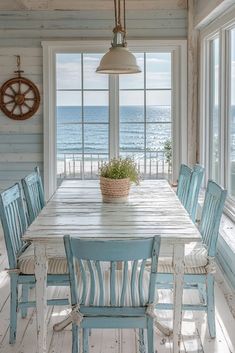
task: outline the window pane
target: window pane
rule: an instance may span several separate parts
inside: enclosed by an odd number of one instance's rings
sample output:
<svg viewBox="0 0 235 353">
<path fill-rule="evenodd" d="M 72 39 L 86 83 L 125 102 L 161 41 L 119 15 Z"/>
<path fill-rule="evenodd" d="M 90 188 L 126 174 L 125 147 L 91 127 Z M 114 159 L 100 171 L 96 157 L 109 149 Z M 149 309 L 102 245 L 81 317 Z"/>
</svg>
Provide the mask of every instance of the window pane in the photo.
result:
<svg viewBox="0 0 235 353">
<path fill-rule="evenodd" d="M 137 64 L 139 65 L 141 69 L 141 73 L 136 74 L 124 75 L 120 75 L 119 78 L 119 85 L 120 89 L 143 89 L 144 87 L 144 53 L 134 53 L 135 56 L 137 60 Z"/>
<path fill-rule="evenodd" d="M 96 73 L 96 70 L 99 65 L 101 59 L 104 54 L 84 54 L 83 57 L 83 68 L 84 74 L 83 72 L 84 78 L 84 89 L 108 89 L 108 75 L 100 74 Z"/>
<path fill-rule="evenodd" d="M 120 94 L 119 98 L 120 108 L 120 122 L 144 122 L 144 91 L 121 91 Z"/>
<path fill-rule="evenodd" d="M 76 92 L 59 91 L 58 93 L 57 91 L 57 123 L 62 123 L 81 122 L 82 117 L 81 104 L 81 92 L 78 91 Z"/>
<path fill-rule="evenodd" d="M 159 122 L 163 121 L 166 122 L 171 122 L 171 90 L 166 90 L 162 91 L 158 90 L 159 91 L 147 91 L 146 94 L 146 115 L 147 121 L 152 122 Z"/>
<path fill-rule="evenodd" d="M 210 98 L 211 102 L 210 106 L 211 126 L 212 127 L 211 132 L 212 132 L 210 140 L 211 148 L 211 176 L 215 181 L 219 182 L 219 158 L 220 160 L 219 152 L 220 148 L 219 139 L 220 130 L 219 123 L 219 38 L 215 38 L 211 43 L 211 65 L 212 63 L 211 72 L 211 80 L 210 78 L 211 85 L 211 89 Z"/>
<path fill-rule="evenodd" d="M 171 53 L 147 53 L 146 56 L 146 87 L 149 88 L 171 88 Z"/>
<path fill-rule="evenodd" d="M 230 124 L 229 128 L 230 136 L 230 158 L 229 175 L 230 173 L 229 182 L 229 193 L 234 199 L 235 197 L 235 30 L 234 28 L 231 32 L 231 59 L 230 57 L 231 63 L 231 83 L 230 104 L 231 104 L 230 109 Z"/>
<path fill-rule="evenodd" d="M 120 124 L 120 150 L 123 152 L 140 151 L 144 151 L 144 124 L 138 123 L 134 124 L 130 124 L 126 123 L 128 124 Z"/>
<path fill-rule="evenodd" d="M 81 54 L 56 54 L 56 79 L 57 89 L 80 89 L 81 87 Z"/>
<path fill-rule="evenodd" d="M 84 124 L 84 153 L 108 153 L 109 141 L 108 142 L 109 130 L 109 125 L 107 124 Z"/>
<path fill-rule="evenodd" d="M 153 124 L 148 123 L 146 127 L 147 146 L 147 150 L 150 151 L 155 151 L 164 150 L 165 143 L 171 139 L 171 123 L 161 124 L 162 123 Z"/>
<path fill-rule="evenodd" d="M 85 91 L 84 94 L 84 120 L 91 123 L 96 122 L 108 122 L 109 120 L 109 100 L 108 91 L 101 92 L 99 91 Z"/>
</svg>

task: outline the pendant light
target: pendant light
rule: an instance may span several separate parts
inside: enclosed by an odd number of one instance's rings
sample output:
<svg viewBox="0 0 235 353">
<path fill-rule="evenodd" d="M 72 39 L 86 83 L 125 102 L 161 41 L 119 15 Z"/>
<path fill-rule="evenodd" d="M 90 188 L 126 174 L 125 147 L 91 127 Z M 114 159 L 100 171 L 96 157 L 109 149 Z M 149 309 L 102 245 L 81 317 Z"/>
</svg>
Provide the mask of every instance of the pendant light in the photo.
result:
<svg viewBox="0 0 235 353">
<path fill-rule="evenodd" d="M 100 64 L 96 71 L 97 73 L 110 74 L 127 74 L 140 73 L 141 71 L 140 67 L 137 64 L 135 56 L 131 53 L 127 47 L 126 36 L 126 17 L 125 0 L 114 0 L 115 20 L 115 27 L 113 30 L 114 35 L 111 43 L 111 47 L 107 53 L 101 58 Z M 123 27 L 121 20 L 121 1 L 123 4 Z"/>
</svg>

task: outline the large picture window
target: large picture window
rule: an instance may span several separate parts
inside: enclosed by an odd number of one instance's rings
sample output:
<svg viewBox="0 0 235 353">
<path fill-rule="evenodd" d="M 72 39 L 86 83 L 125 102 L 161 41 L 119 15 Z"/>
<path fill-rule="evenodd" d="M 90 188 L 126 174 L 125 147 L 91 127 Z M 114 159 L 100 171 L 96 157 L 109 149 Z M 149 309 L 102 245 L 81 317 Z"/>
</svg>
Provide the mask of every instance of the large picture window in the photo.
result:
<svg viewBox="0 0 235 353">
<path fill-rule="evenodd" d="M 141 74 L 131 75 L 121 75 L 116 77 L 98 74 L 95 71 L 103 54 L 91 53 L 56 53 L 56 93 L 57 149 L 57 175 L 59 181 L 68 178 L 97 179 L 100 165 L 110 158 L 110 150 L 117 150 L 120 157 L 130 157 L 135 160 L 142 178 L 170 178 L 172 170 L 172 136 L 172 56 L 171 52 L 143 53 L 135 53 L 138 63 L 142 70 Z M 113 114 L 118 121 L 115 133 L 118 137 L 114 140 L 110 138 L 110 128 L 113 123 Z M 111 89 L 113 79 L 116 83 L 115 89 Z M 119 141 L 118 146 L 113 146 L 117 141 Z"/>
<path fill-rule="evenodd" d="M 201 163 L 205 165 L 206 169 L 206 179 L 211 178 L 228 190 L 228 196 L 226 206 L 226 212 L 235 220 L 235 22 L 232 13 L 228 15 L 232 18 L 226 21 L 221 26 L 222 20 L 219 23 L 219 27 L 215 22 L 202 32 L 201 65 L 202 70 L 201 83 L 201 134 Z"/>
<path fill-rule="evenodd" d="M 97 179 L 100 165 L 109 158 L 129 156 L 135 159 L 142 178 L 166 178 L 173 182 L 177 180 L 180 163 L 187 163 L 187 77 L 186 73 L 187 53 L 186 40 L 149 40 L 128 41 L 129 47 L 136 57 L 138 62 L 142 69 L 141 74 L 129 75 L 103 75 L 95 73 L 101 57 L 110 45 L 109 41 L 46 41 L 42 43 L 43 48 L 44 112 L 44 167 L 45 193 L 47 199 L 53 194 L 59 182 L 66 178 Z"/>
</svg>

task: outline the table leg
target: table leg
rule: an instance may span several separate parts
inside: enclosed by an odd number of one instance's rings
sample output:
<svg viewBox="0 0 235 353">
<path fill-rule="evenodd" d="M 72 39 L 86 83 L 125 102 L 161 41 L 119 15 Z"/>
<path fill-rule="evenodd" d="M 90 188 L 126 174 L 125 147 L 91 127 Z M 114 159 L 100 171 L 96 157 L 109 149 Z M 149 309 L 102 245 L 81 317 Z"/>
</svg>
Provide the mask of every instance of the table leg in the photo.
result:
<svg viewBox="0 0 235 353">
<path fill-rule="evenodd" d="M 183 295 L 184 265 L 184 244 L 176 244 L 174 247 L 173 261 L 174 273 L 174 297 L 173 302 L 174 306 L 173 321 L 173 353 L 179 353 L 180 351 L 181 332 L 182 312 L 182 299 Z"/>
<path fill-rule="evenodd" d="M 46 318 L 47 310 L 47 295 L 46 291 L 47 285 L 47 275 L 48 263 L 46 253 L 46 245 L 41 243 L 35 243 L 34 247 L 35 261 L 35 266 L 36 288 L 36 314 L 37 336 L 37 353 L 46 353 L 47 347 L 46 348 L 47 330 L 47 322 Z"/>
</svg>

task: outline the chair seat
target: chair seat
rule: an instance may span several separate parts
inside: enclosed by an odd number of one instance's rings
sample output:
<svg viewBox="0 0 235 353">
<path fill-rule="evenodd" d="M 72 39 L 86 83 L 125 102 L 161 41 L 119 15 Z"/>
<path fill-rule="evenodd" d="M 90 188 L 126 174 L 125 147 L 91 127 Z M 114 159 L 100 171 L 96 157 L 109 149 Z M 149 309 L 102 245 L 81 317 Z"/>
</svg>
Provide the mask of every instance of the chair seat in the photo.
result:
<svg viewBox="0 0 235 353">
<path fill-rule="evenodd" d="M 207 250 L 203 244 L 201 243 L 193 243 L 189 244 L 186 244 L 185 249 L 185 256 L 184 260 L 185 264 L 185 273 L 190 274 L 205 274 L 207 271 L 206 267 L 208 264 L 208 254 Z M 172 273 L 174 272 L 172 260 L 172 257 L 159 257 L 158 264 L 158 272 L 161 273 Z"/>
<path fill-rule="evenodd" d="M 55 252 L 55 248 L 51 247 L 48 245 L 47 249 L 48 259 L 48 274 L 66 274 L 68 273 L 67 262 L 65 251 L 63 245 L 56 247 L 56 251 Z M 24 274 L 35 274 L 35 269 L 34 271 L 35 266 L 34 251 L 34 247 L 35 246 L 31 245 L 19 256 L 18 261 L 18 267 L 21 273 Z"/>
</svg>

